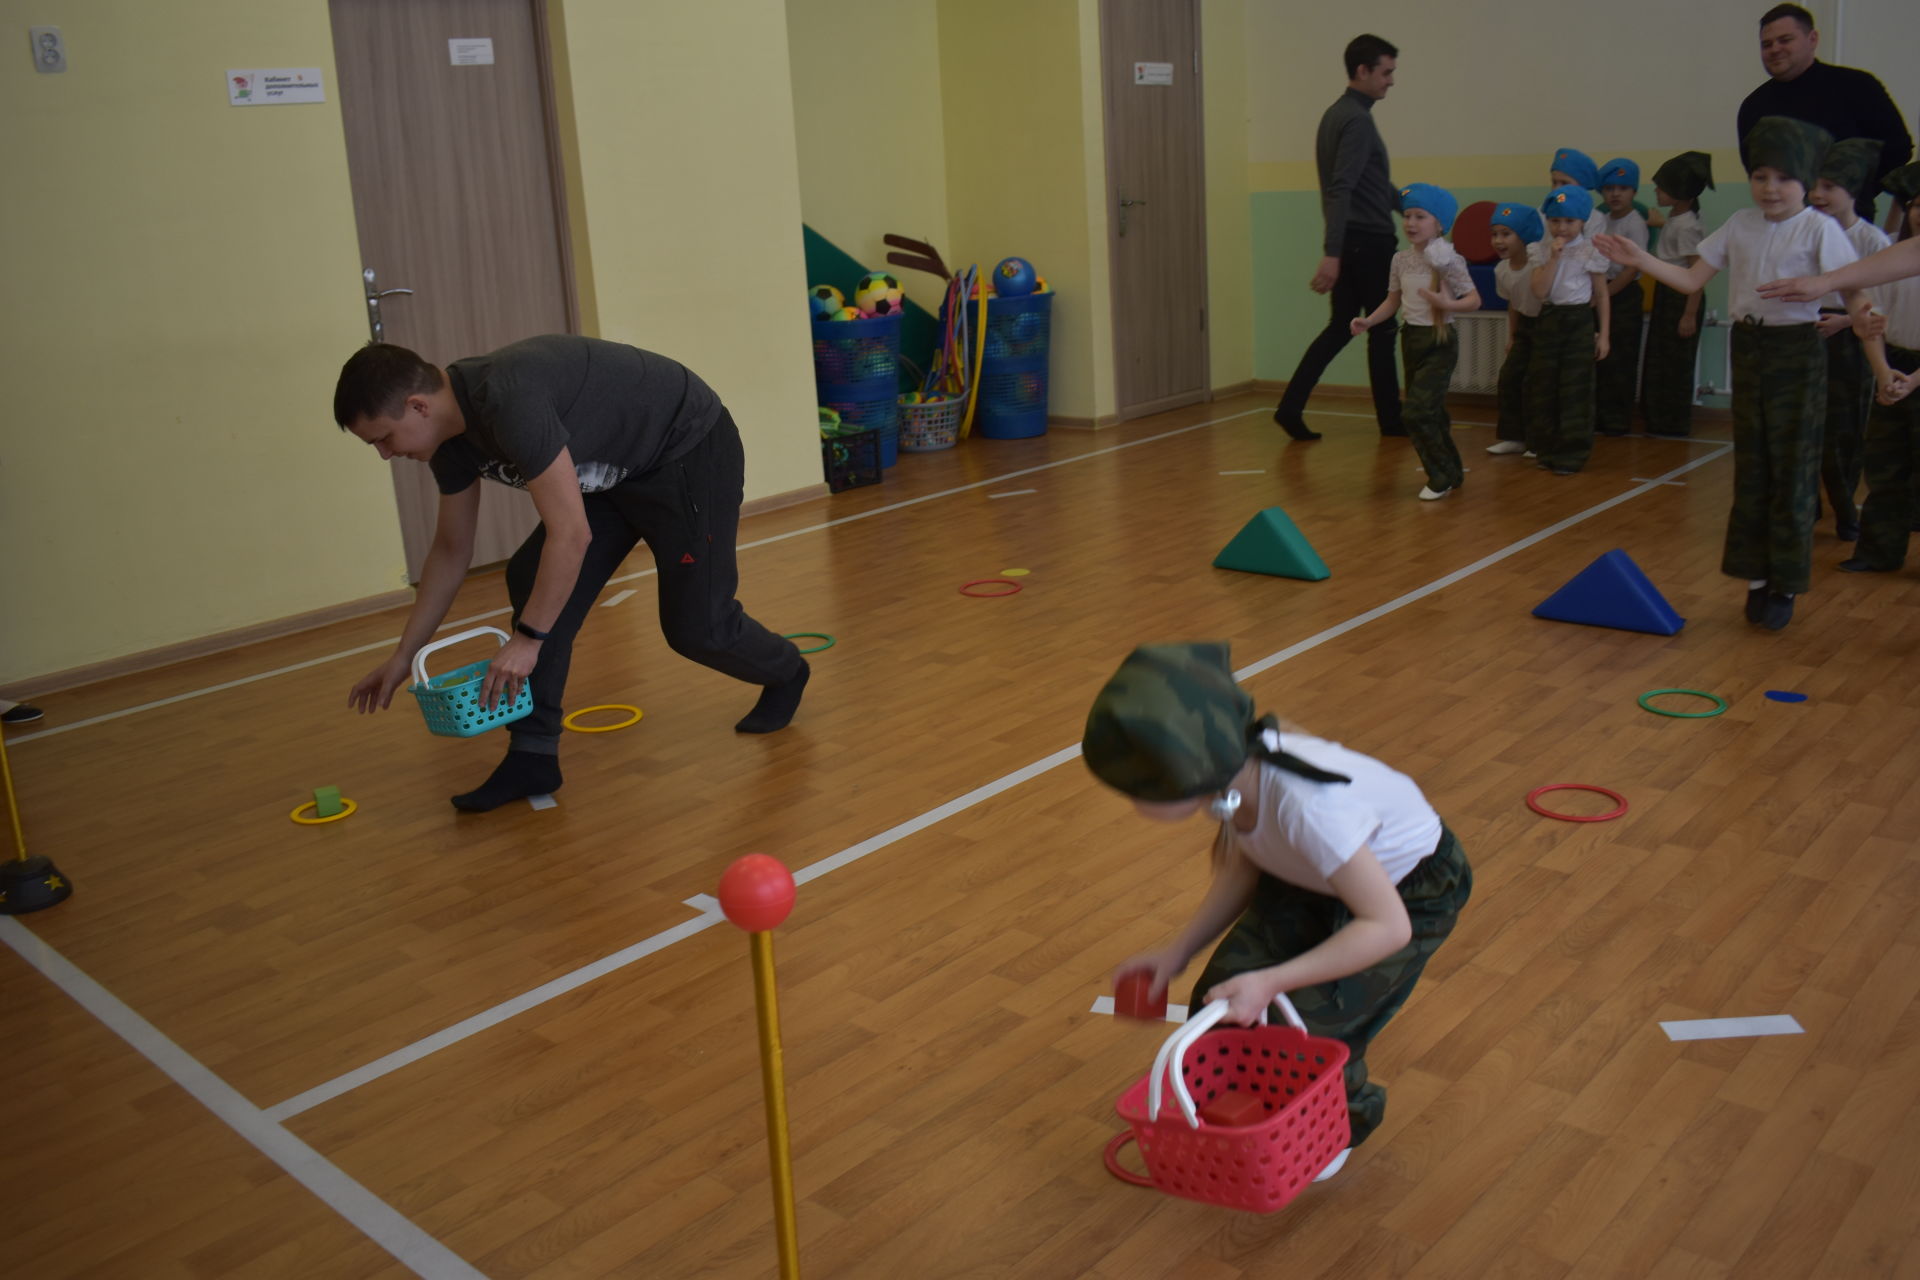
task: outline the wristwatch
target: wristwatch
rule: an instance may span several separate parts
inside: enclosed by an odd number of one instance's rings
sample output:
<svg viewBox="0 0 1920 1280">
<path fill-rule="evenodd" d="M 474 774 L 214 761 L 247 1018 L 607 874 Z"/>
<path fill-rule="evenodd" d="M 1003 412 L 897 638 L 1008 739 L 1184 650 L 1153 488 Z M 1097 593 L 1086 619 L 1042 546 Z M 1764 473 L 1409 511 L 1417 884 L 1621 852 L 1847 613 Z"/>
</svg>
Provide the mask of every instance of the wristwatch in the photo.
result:
<svg viewBox="0 0 1920 1280">
<path fill-rule="evenodd" d="M 514 628 L 517 633 L 537 641 L 543 641 L 549 637 L 549 632 L 534 629 L 523 621 L 516 620 Z"/>
</svg>

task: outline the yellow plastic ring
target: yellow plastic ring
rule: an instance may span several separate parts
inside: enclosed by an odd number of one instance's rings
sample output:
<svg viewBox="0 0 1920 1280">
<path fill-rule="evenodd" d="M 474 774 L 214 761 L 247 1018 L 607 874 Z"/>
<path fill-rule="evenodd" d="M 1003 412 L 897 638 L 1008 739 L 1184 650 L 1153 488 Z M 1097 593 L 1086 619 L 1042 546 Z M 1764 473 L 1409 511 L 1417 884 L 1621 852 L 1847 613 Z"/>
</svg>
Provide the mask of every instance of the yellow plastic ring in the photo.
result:
<svg viewBox="0 0 1920 1280">
<path fill-rule="evenodd" d="M 580 709 L 563 717 L 563 728 L 584 733 L 602 733 L 624 729 L 638 723 L 644 716 L 640 708 L 625 704 L 604 704 Z M 631 713 L 630 718 L 610 724 L 595 726 L 584 726 L 574 723 L 575 718 L 599 711 L 625 711 Z"/>
<path fill-rule="evenodd" d="M 317 809 L 317 801 L 309 801 L 293 810 L 290 815 L 292 822 L 303 825 L 316 825 L 334 822 L 352 815 L 357 809 L 357 803 L 351 799 L 342 797 L 342 803 L 344 807 L 342 812 L 325 817 L 301 817 L 302 812 L 311 809 Z"/>
</svg>

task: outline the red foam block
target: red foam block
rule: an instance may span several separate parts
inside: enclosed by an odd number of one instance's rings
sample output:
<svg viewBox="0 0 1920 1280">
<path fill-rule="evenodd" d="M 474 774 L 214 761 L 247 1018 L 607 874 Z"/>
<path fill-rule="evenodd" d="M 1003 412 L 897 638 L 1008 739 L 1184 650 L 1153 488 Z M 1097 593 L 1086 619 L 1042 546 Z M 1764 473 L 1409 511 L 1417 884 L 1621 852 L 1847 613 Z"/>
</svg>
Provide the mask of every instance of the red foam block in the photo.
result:
<svg viewBox="0 0 1920 1280">
<path fill-rule="evenodd" d="M 1157 997 L 1149 997 L 1153 981 L 1153 972 L 1147 969 L 1136 969 L 1121 975 L 1116 981 L 1114 998 L 1115 1012 L 1117 1016 L 1150 1021 L 1164 1020 L 1167 1012 L 1167 994 L 1163 989 Z"/>
</svg>

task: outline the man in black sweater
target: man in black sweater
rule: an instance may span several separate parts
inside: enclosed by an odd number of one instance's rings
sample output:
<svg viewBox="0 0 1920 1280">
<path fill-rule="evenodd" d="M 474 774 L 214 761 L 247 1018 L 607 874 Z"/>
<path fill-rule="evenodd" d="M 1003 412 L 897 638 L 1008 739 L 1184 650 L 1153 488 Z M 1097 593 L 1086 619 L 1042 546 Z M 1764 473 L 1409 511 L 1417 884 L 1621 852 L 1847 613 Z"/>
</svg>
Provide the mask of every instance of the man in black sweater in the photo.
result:
<svg viewBox="0 0 1920 1280">
<path fill-rule="evenodd" d="M 1858 200 L 1858 214 L 1872 221 L 1880 176 L 1906 163 L 1913 156 L 1913 139 L 1883 83 L 1867 71 L 1817 61 L 1819 36 L 1809 11 L 1789 2 L 1770 8 L 1760 19 L 1760 57 L 1770 78 L 1746 97 L 1739 108 L 1737 126 L 1745 161 L 1745 138 L 1762 116 L 1783 116 L 1819 126 L 1836 139 L 1872 138 L 1882 143 L 1878 164 Z"/>
<path fill-rule="evenodd" d="M 1317 440 L 1321 435 L 1306 428 L 1303 415 L 1307 400 L 1326 368 L 1351 339 L 1350 320 L 1376 310 L 1388 293 L 1389 269 L 1396 247 L 1397 190 L 1390 176 L 1387 150 L 1370 113 L 1393 85 L 1398 50 L 1379 36 L 1360 35 L 1344 51 L 1349 87 L 1322 117 L 1316 139 L 1316 155 L 1325 226 L 1323 256 L 1309 286 L 1316 292 L 1331 294 L 1331 321 L 1304 353 L 1274 414 L 1275 420 L 1296 440 Z M 1396 324 L 1391 319 L 1368 330 L 1369 377 L 1381 435 L 1404 437 L 1394 350 Z"/>
</svg>

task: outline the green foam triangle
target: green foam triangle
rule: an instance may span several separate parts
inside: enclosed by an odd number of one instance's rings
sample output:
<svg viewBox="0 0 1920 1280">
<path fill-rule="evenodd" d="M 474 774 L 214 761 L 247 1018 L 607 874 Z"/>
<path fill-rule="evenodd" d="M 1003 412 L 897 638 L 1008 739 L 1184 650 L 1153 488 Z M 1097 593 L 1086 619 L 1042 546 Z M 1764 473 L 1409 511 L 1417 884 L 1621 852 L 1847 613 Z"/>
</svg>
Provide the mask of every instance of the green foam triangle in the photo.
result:
<svg viewBox="0 0 1920 1280">
<path fill-rule="evenodd" d="M 1214 567 L 1315 581 L 1330 578 L 1330 570 L 1282 508 L 1274 507 L 1259 511 L 1213 560 Z"/>
</svg>

